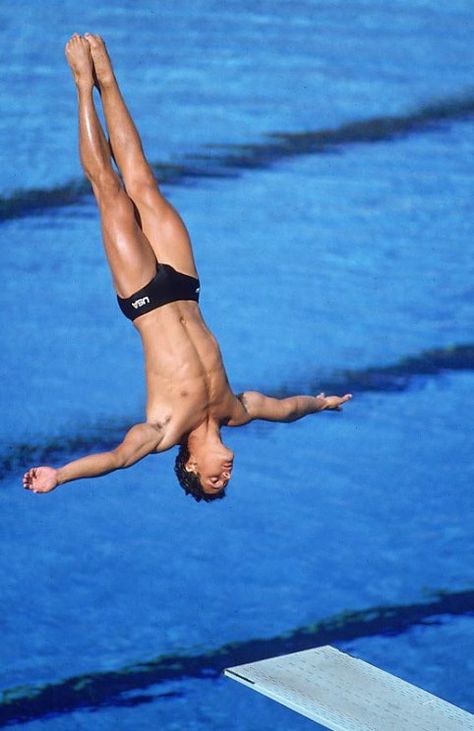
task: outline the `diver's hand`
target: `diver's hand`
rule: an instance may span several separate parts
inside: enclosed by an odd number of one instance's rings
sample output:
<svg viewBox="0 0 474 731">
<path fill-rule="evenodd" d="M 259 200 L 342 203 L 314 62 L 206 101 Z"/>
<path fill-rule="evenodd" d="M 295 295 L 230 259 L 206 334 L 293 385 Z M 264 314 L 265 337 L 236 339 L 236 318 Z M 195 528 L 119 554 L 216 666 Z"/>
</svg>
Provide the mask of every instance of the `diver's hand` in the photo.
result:
<svg viewBox="0 0 474 731">
<path fill-rule="evenodd" d="M 57 474 L 58 470 L 45 466 L 32 468 L 26 472 L 23 478 L 23 485 L 25 489 L 28 489 L 35 493 L 46 493 L 55 489 L 59 483 Z"/>
<path fill-rule="evenodd" d="M 320 393 L 316 398 L 321 400 L 323 404 L 321 410 L 329 410 L 342 411 L 342 405 L 352 399 L 352 394 L 346 394 L 342 397 L 334 396 L 326 396 L 324 393 Z"/>
</svg>

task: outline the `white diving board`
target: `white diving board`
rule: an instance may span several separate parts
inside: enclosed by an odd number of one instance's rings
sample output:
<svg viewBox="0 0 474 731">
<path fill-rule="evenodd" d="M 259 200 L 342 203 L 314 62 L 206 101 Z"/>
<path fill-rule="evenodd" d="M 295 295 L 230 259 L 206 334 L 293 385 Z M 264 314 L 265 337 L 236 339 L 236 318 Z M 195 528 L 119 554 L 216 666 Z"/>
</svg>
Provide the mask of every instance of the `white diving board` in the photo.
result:
<svg viewBox="0 0 474 731">
<path fill-rule="evenodd" d="M 326 646 L 225 669 L 225 675 L 261 693 L 333 731 L 474 731 L 474 715 L 451 704 L 374 666 L 328 646 Z"/>
</svg>

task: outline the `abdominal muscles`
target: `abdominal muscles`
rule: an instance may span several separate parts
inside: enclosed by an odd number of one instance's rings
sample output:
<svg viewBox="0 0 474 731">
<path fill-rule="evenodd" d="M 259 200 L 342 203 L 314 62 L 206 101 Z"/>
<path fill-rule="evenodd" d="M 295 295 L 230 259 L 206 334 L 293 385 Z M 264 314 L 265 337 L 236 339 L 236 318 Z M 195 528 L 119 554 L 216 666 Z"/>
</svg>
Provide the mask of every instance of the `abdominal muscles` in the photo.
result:
<svg viewBox="0 0 474 731">
<path fill-rule="evenodd" d="M 203 416 L 230 391 L 218 343 L 203 321 L 197 302 L 177 302 L 159 308 L 134 321 L 140 333 L 144 349 L 147 387 L 147 412 L 161 411 L 165 404 L 175 413 L 182 410 L 194 412 L 196 419 L 201 411 Z"/>
</svg>

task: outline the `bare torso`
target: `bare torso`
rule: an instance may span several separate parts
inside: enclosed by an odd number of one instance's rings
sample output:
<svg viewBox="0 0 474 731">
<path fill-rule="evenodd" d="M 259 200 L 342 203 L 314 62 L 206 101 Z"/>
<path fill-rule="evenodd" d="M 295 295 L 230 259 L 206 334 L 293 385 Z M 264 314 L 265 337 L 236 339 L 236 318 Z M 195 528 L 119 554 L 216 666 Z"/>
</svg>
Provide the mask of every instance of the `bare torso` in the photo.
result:
<svg viewBox="0 0 474 731">
<path fill-rule="evenodd" d="M 167 448 L 179 443 L 183 436 L 207 419 L 211 418 L 221 424 L 231 422 L 243 407 L 231 390 L 217 341 L 204 322 L 198 304 L 191 301 L 178 301 L 158 308 L 136 319 L 134 324 L 140 334 L 144 348 L 147 391 L 146 422 L 163 427 L 165 437 L 160 449 Z"/>
</svg>

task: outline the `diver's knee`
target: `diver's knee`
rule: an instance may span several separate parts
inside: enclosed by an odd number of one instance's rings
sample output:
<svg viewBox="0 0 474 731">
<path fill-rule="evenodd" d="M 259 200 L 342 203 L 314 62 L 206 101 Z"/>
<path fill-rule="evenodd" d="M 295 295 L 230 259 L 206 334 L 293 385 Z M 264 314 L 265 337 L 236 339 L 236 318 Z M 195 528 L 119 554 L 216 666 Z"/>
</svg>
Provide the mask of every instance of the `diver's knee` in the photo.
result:
<svg viewBox="0 0 474 731">
<path fill-rule="evenodd" d="M 134 172 L 131 176 L 127 176 L 125 180 L 125 186 L 127 193 L 132 200 L 145 203 L 150 202 L 158 196 L 161 196 L 154 176 L 150 168 L 146 165 L 142 170 Z"/>
<path fill-rule="evenodd" d="M 91 176 L 87 176 L 91 183 L 96 197 L 100 201 L 98 202 L 105 201 L 110 202 L 119 200 L 125 194 L 118 177 L 113 171 L 100 171 Z"/>
</svg>

